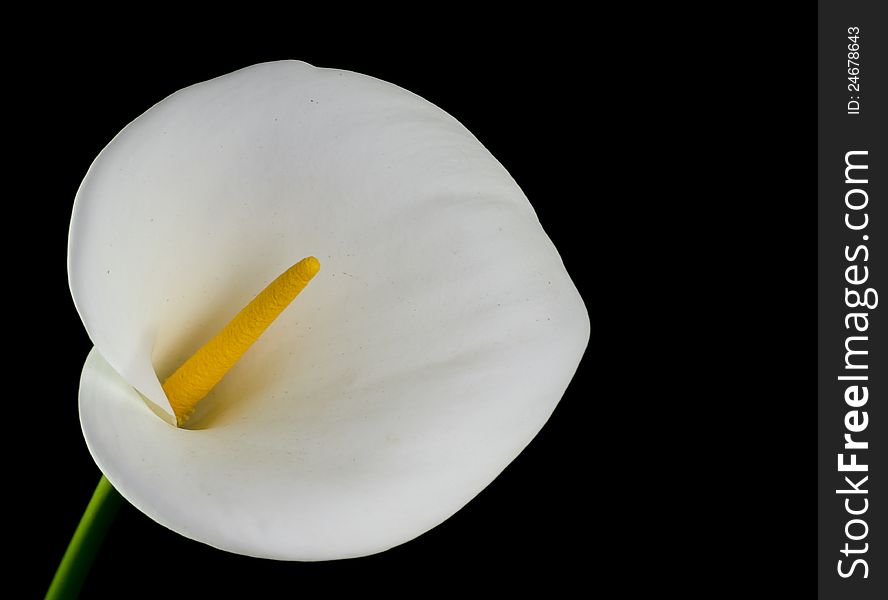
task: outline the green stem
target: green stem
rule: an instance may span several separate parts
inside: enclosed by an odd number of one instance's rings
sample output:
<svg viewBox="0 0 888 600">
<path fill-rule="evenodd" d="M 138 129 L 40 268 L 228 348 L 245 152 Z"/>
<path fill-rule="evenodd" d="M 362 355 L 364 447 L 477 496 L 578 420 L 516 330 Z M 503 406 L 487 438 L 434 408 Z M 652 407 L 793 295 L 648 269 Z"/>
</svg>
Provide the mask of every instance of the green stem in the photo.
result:
<svg viewBox="0 0 888 600">
<path fill-rule="evenodd" d="M 122 497 L 112 486 L 106 478 L 102 476 L 68 546 L 45 597 L 46 600 L 70 600 L 77 597 L 97 552 L 121 504 Z"/>
</svg>

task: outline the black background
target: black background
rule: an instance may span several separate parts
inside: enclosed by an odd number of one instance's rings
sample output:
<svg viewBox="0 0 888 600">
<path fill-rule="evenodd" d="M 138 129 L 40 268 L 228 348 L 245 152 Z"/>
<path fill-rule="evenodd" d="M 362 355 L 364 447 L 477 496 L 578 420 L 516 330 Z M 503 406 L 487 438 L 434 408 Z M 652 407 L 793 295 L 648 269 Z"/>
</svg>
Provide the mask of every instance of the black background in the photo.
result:
<svg viewBox="0 0 888 600">
<path fill-rule="evenodd" d="M 601 595 L 612 585 L 627 597 L 652 584 L 666 593 L 790 592 L 814 588 L 814 417 L 815 290 L 816 14 L 796 15 L 781 44 L 780 102 L 773 102 L 773 53 L 760 45 L 767 26 L 750 22 L 727 27 L 731 14 L 689 17 L 669 8 L 629 28 L 620 16 L 600 14 L 591 23 L 577 15 L 460 27 L 443 35 L 390 33 L 351 38 L 327 29 L 309 42 L 300 34 L 223 35 L 194 42 L 194 31 L 134 39 L 108 32 L 45 45 L 45 55 L 15 63 L 10 124 L 17 135 L 8 178 L 16 184 L 8 226 L 31 240 L 24 245 L 7 238 L 14 357 L 7 369 L 26 389 L 8 403 L 15 510 L 24 535 L 16 537 L 18 571 L 7 582 L 25 597 L 38 597 L 45 588 L 99 476 L 79 430 L 76 397 L 80 369 L 90 346 L 70 299 L 65 266 L 67 228 L 73 196 L 92 159 L 124 125 L 176 89 L 259 61 L 288 58 L 370 74 L 414 91 L 454 115 L 486 145 L 523 187 L 585 301 L 592 321 L 592 339 L 577 375 L 545 429 L 497 480 L 454 517 L 418 539 L 374 557 L 324 563 L 280 563 L 229 555 L 171 533 L 128 506 L 120 512 L 83 591 L 86 598 L 118 597 L 125 588 L 139 596 L 226 597 L 238 588 L 264 598 L 350 591 L 422 596 L 430 590 L 570 590 Z"/>
</svg>

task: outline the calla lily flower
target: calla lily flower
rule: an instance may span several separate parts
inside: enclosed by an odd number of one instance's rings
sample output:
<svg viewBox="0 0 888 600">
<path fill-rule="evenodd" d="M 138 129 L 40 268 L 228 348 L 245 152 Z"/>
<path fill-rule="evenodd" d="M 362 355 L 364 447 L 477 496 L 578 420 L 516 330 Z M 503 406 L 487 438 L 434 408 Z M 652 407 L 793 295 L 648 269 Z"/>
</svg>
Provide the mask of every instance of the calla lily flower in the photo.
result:
<svg viewBox="0 0 888 600">
<path fill-rule="evenodd" d="M 464 126 L 438 107 L 399 87 L 359 74 L 284 61 L 256 65 L 179 91 L 148 110 L 112 140 L 91 166 L 76 196 L 69 241 L 69 280 L 76 307 L 95 346 L 84 364 L 80 392 L 81 423 L 88 448 L 105 477 L 132 504 L 159 523 L 187 537 L 237 554 L 285 560 L 326 560 L 373 554 L 410 540 L 447 519 L 487 486 L 525 447 L 546 422 L 570 382 L 588 342 L 589 323 L 584 304 L 525 195 L 504 168 Z M 220 329 L 275 277 L 306 255 L 319 258 L 321 271 L 202 402 L 184 427 L 178 427 L 161 382 Z"/>
</svg>

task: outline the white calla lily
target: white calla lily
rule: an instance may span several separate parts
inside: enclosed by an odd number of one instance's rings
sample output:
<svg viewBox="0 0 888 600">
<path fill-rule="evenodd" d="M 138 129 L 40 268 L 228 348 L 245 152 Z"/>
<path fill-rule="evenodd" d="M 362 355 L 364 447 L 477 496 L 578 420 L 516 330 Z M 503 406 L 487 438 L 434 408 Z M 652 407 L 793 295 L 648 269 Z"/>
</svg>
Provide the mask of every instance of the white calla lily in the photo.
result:
<svg viewBox="0 0 888 600">
<path fill-rule="evenodd" d="M 447 519 L 492 481 L 543 427 L 573 376 L 588 341 L 589 325 L 583 302 L 521 189 L 491 154 L 453 117 L 410 92 L 367 76 L 287 61 L 256 65 L 176 92 L 128 125 L 95 159 L 77 194 L 69 241 L 69 277 L 75 304 L 95 346 L 84 365 L 80 396 L 81 425 L 91 454 L 112 485 L 139 510 L 176 532 L 219 548 L 251 556 L 291 560 L 324 560 L 373 554 L 409 540 Z M 216 332 L 264 286 L 293 263 L 310 254 L 320 259 L 321 272 L 196 410 L 188 428 L 177 428 L 160 381 Z"/>
</svg>

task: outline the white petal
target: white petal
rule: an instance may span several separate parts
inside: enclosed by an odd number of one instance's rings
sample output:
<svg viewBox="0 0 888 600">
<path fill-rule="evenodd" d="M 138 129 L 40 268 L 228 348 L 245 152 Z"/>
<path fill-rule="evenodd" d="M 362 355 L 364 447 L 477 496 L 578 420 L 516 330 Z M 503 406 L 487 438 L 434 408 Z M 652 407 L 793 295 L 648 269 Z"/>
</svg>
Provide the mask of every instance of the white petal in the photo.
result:
<svg viewBox="0 0 888 600">
<path fill-rule="evenodd" d="M 289 61 L 259 65 L 179 91 L 134 121 L 96 159 L 78 193 L 69 244 L 69 271 L 75 303 L 96 346 L 86 363 L 81 388 L 81 417 L 87 443 L 100 468 L 127 499 L 159 522 L 189 537 L 238 553 L 280 559 L 315 560 L 364 555 L 407 541 L 443 521 L 485 487 L 528 443 L 549 417 L 571 378 L 588 341 L 589 323 L 583 303 L 524 195 L 505 170 L 462 125 L 438 108 L 401 88 L 364 76 Z M 177 429 L 156 417 L 130 385 L 169 413 L 156 373 L 166 376 L 287 266 L 309 254 L 319 257 L 322 271 L 201 405 L 192 430 Z"/>
</svg>

